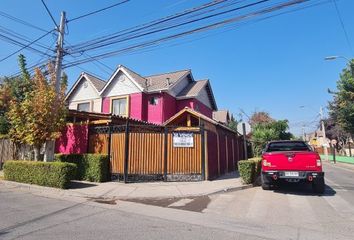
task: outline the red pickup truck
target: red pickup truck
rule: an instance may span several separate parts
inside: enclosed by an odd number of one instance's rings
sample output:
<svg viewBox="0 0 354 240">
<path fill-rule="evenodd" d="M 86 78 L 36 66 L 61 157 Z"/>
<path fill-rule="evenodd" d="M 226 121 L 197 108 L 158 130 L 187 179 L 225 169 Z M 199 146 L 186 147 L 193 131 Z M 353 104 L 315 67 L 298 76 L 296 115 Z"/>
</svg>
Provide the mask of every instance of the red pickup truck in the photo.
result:
<svg viewBox="0 0 354 240">
<path fill-rule="evenodd" d="M 323 193 L 325 189 L 324 173 L 322 170 L 322 164 L 321 159 L 317 152 L 314 152 L 309 145 L 302 141 L 270 141 L 267 145 L 262 155 L 262 171 L 261 173 L 262 189 L 267 190 L 281 182 L 286 182 L 295 183 L 304 182 L 312 184 L 312 188 L 315 193 Z"/>
</svg>

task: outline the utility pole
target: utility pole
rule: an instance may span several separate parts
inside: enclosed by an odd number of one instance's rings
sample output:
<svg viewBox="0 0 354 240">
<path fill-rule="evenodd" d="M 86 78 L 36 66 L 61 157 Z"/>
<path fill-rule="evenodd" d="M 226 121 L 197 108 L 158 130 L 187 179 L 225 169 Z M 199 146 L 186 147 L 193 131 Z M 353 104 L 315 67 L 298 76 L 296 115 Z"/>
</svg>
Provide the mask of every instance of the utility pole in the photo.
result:
<svg viewBox="0 0 354 240">
<path fill-rule="evenodd" d="M 55 68 L 54 68 L 56 76 L 56 82 L 55 89 L 57 94 L 59 94 L 61 89 L 61 78 L 62 68 L 63 52 L 64 38 L 65 28 L 66 18 L 66 14 L 63 10 L 63 12 L 61 12 L 61 18 L 60 22 L 59 29 L 57 29 L 58 33 L 56 54 Z M 47 140 L 45 146 L 44 162 L 54 161 L 54 155 L 55 141 L 53 140 Z"/>
<path fill-rule="evenodd" d="M 62 68 L 63 50 L 64 38 L 65 28 L 66 18 L 66 14 L 65 12 L 61 12 L 61 19 L 58 31 L 57 48 L 57 53 L 55 65 L 56 79 L 56 89 L 57 95 L 60 91 L 60 87 L 61 77 Z"/>
<path fill-rule="evenodd" d="M 324 141 L 323 147 L 324 147 L 325 160 L 328 161 L 328 155 L 327 142 L 325 128 L 324 123 L 323 110 L 321 106 L 320 109 L 320 113 L 321 125 L 322 133 Z"/>
<path fill-rule="evenodd" d="M 305 141 L 306 141 L 305 132 L 305 125 L 302 125 L 302 140 Z"/>
</svg>

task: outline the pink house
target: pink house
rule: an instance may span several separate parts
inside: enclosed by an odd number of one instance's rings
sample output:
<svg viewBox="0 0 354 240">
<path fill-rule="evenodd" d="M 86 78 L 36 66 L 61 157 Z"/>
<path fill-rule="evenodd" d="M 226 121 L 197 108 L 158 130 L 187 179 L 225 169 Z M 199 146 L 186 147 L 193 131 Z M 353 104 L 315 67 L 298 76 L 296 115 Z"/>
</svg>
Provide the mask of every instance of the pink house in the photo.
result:
<svg viewBox="0 0 354 240">
<path fill-rule="evenodd" d="M 185 70 L 148 76 L 143 77 L 124 66 L 120 65 L 108 80 L 104 81 L 96 77 L 83 72 L 68 93 L 66 99 L 69 105 L 69 109 L 91 112 L 109 113 L 158 124 L 163 123 L 183 108 L 188 107 L 209 117 L 212 118 L 213 111 L 217 111 L 217 107 L 209 80 L 195 80 L 190 70 Z"/>
</svg>

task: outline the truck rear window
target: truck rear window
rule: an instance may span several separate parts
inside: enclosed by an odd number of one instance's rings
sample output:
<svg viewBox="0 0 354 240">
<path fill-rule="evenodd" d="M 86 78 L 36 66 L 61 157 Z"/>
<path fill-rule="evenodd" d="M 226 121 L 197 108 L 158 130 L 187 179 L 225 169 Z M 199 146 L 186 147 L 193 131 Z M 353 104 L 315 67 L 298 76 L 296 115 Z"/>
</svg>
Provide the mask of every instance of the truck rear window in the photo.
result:
<svg viewBox="0 0 354 240">
<path fill-rule="evenodd" d="M 273 143 L 269 143 L 268 148 L 267 146 L 266 152 L 283 151 L 311 151 L 311 150 L 308 145 L 307 145 L 303 142 L 275 142 Z"/>
</svg>

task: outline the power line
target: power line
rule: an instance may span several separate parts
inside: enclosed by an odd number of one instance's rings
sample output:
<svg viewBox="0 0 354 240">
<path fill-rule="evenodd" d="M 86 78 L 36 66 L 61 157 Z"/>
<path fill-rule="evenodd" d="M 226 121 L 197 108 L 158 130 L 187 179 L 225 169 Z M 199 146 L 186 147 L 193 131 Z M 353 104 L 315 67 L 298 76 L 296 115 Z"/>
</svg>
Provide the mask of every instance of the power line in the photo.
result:
<svg viewBox="0 0 354 240">
<path fill-rule="evenodd" d="M 87 46 L 92 46 L 95 44 L 102 44 L 107 41 L 112 40 L 118 37 L 123 37 L 121 36 L 127 35 L 131 33 L 137 33 L 141 30 L 146 31 L 148 31 L 151 27 L 160 25 L 163 23 L 170 22 L 175 19 L 177 19 L 195 12 L 197 12 L 223 3 L 231 0 L 218 0 L 216 1 L 212 1 L 205 4 L 182 11 L 182 12 L 171 15 L 143 24 L 138 25 L 124 30 L 118 31 L 118 32 L 101 37 L 88 41 L 73 46 L 72 51 L 79 51 L 86 47 Z M 236 3 L 237 3 L 242 1 L 236 1 Z"/>
<path fill-rule="evenodd" d="M 0 32 L 1 32 L 10 36 L 26 42 L 29 43 L 33 41 L 34 40 L 30 39 L 23 35 L 14 31 L 3 26 L 0 26 Z M 49 47 L 44 44 L 37 42 L 33 44 L 44 49 L 48 49 Z"/>
<path fill-rule="evenodd" d="M 24 47 L 26 46 L 26 44 L 19 42 L 19 41 L 7 36 L 0 33 L 0 39 L 1 39 L 9 43 L 22 47 Z M 46 54 L 42 51 L 37 49 L 30 46 L 28 46 L 25 48 L 27 48 L 32 51 L 38 53 L 42 55 L 46 55 L 50 56 L 47 54 Z"/>
<path fill-rule="evenodd" d="M 292 0 L 294 1 L 289 1 L 285 3 L 266 8 L 255 12 L 251 12 L 247 14 L 232 18 L 221 21 L 200 27 L 187 31 L 167 36 L 157 39 L 133 45 L 117 50 L 93 56 L 96 59 L 100 59 L 128 52 L 129 51 L 134 51 L 141 48 L 154 45 L 159 43 L 189 35 L 195 33 L 217 28 L 227 24 L 240 21 L 245 19 L 249 19 L 255 17 L 288 7 L 297 4 L 301 3 L 309 0 Z M 82 64 L 91 61 L 87 59 L 85 59 L 75 62 L 73 62 L 69 65 L 64 66 L 66 67 L 73 66 L 78 64 Z"/>
<path fill-rule="evenodd" d="M 41 0 L 41 1 L 44 6 L 46 10 L 53 22 L 56 27 L 56 28 L 59 32 L 59 27 L 56 22 L 49 9 L 44 1 L 45 0 Z"/>
<path fill-rule="evenodd" d="M 336 1 L 337 0 L 332 0 L 334 4 L 337 15 L 341 25 L 343 31 L 346 39 L 346 41 L 349 47 L 352 54 L 353 54 L 353 49 L 347 32 L 342 18 L 338 7 Z"/>
<path fill-rule="evenodd" d="M 45 34 L 36 39 L 28 44 L 24 46 L 18 50 L 12 53 L 1 59 L 0 58 L 0 62 L 1 62 L 7 59 L 16 54 L 24 49 L 28 48 L 28 47 L 45 37 L 49 34 L 53 32 L 53 30 L 52 30 L 50 31 L 49 31 Z"/>
<path fill-rule="evenodd" d="M 86 14 L 73 18 L 69 20 L 67 20 L 67 23 L 77 20 L 82 18 L 87 17 L 94 14 L 104 11 L 117 6 L 121 5 L 130 1 L 131 0 L 126 0 L 122 1 L 112 5 L 106 7 L 92 12 L 90 12 Z"/>
<path fill-rule="evenodd" d="M 0 11 L 0 16 L 7 18 L 16 22 L 24 25 L 35 29 L 43 32 L 47 32 L 48 31 L 44 29 L 36 26 L 30 23 L 16 17 L 10 15 L 10 14 Z"/>
</svg>

